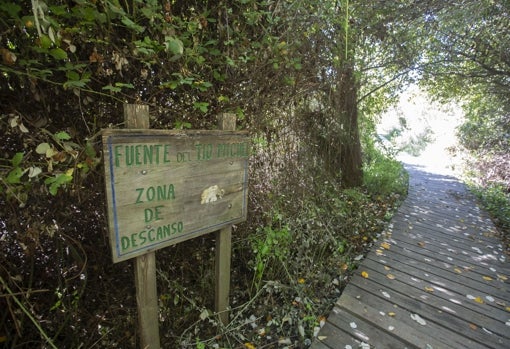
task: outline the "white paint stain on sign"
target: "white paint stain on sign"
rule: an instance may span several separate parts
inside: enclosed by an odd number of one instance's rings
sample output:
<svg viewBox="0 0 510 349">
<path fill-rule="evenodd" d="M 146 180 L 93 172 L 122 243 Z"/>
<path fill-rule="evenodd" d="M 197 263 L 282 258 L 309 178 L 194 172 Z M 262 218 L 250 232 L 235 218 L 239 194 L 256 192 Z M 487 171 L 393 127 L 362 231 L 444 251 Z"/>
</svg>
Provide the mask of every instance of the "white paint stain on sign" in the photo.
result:
<svg viewBox="0 0 510 349">
<path fill-rule="evenodd" d="M 220 189 L 217 184 L 204 190 L 201 195 L 201 204 L 205 204 L 214 202 L 222 198 L 224 193 L 224 190 Z"/>
</svg>

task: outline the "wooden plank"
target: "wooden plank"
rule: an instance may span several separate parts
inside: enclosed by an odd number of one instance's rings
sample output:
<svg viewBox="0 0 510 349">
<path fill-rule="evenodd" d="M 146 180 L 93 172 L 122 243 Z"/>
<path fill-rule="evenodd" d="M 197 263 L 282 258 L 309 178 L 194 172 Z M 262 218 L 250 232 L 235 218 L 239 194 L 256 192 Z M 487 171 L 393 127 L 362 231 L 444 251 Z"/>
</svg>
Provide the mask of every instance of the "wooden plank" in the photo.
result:
<svg viewBox="0 0 510 349">
<path fill-rule="evenodd" d="M 229 313 L 228 309 L 229 305 L 230 280 L 231 250 L 231 241 L 232 227 L 229 226 L 216 232 L 216 244 L 215 267 L 215 309 L 222 323 L 226 325 L 229 321 Z"/>
<path fill-rule="evenodd" d="M 425 206 L 421 200 L 417 198 L 411 199 L 398 209 L 404 214 L 408 214 L 408 215 L 430 220 L 432 221 L 436 220 L 451 219 L 461 219 L 466 222 L 472 224 L 485 223 L 489 224 L 491 223 L 489 215 L 481 210 L 476 206 L 462 207 L 463 208 L 453 206 L 444 208 L 439 211 L 433 205 Z"/>
<path fill-rule="evenodd" d="M 371 323 L 376 327 L 382 329 L 387 333 L 396 337 L 405 344 L 398 347 L 407 347 L 412 346 L 420 348 L 446 348 L 479 349 L 482 347 L 466 343 L 466 340 L 460 336 L 455 335 L 436 324 L 431 322 L 426 322 L 426 325 L 421 325 L 410 318 L 415 312 L 410 312 L 402 308 L 395 309 L 393 304 L 382 299 L 369 295 L 365 298 L 365 294 L 354 297 L 347 293 L 338 300 L 337 305 L 349 310 Z M 380 340 L 379 335 L 367 343 L 377 346 Z M 389 316 L 393 311 L 397 315 Z M 388 346 L 395 349 L 397 346 Z"/>
<path fill-rule="evenodd" d="M 493 226 L 488 226 L 484 229 L 479 226 L 476 229 L 465 226 L 455 225 L 454 224 L 448 225 L 448 221 L 442 224 L 435 223 L 435 225 L 425 221 L 415 220 L 400 220 L 396 219 L 393 225 L 393 229 L 401 230 L 404 233 L 411 233 L 416 229 L 420 230 L 423 232 L 439 238 L 450 237 L 457 240 L 456 242 L 467 244 L 475 242 L 484 245 L 489 244 L 497 246 L 502 244 L 496 239 L 497 233 Z"/>
<path fill-rule="evenodd" d="M 463 219 L 469 221 L 474 224 L 474 223 L 485 222 L 489 217 L 485 213 L 481 212 L 479 208 L 475 206 L 469 207 L 464 207 L 460 208 L 453 205 L 445 205 L 444 202 L 439 202 L 427 201 L 420 197 L 411 197 L 406 199 L 405 206 L 401 208 L 403 213 L 411 214 L 411 212 L 407 212 L 407 210 L 418 212 L 426 219 L 432 219 L 436 217 L 440 219 L 447 217 Z M 438 210 L 438 206 L 440 206 L 441 210 Z"/>
<path fill-rule="evenodd" d="M 337 327 L 328 321 L 320 330 L 320 334 L 316 340 L 312 344 L 311 349 L 340 349 L 338 348 L 344 349 L 349 345 L 353 348 L 359 348 L 361 344 L 360 340 L 355 338 L 346 332 L 341 328 Z"/>
<path fill-rule="evenodd" d="M 159 324 L 159 315 L 156 276 L 156 263 L 155 252 L 150 252 L 146 254 L 135 258 L 135 280 L 137 307 L 140 336 L 140 347 L 146 349 L 160 349 Z"/>
<path fill-rule="evenodd" d="M 371 344 L 379 348 L 386 348 L 390 349 L 397 348 L 417 348 L 417 347 L 394 336 L 383 328 L 376 326 L 369 320 L 358 316 L 358 312 L 370 311 L 363 307 L 352 309 L 335 306 L 328 319 L 328 322 L 348 333 L 352 337 L 363 343 Z M 335 348 L 344 348 L 346 344 L 340 343 Z M 355 310 L 352 312 L 347 310 Z"/>
<path fill-rule="evenodd" d="M 418 314 L 429 323 L 442 329 L 444 337 L 451 341 L 456 338 L 459 343 L 464 343 L 463 338 L 467 338 L 477 343 L 472 346 L 486 345 L 495 348 L 501 348 L 503 344 L 509 341 L 501 335 L 490 334 L 478 326 L 472 327 L 477 321 L 484 322 L 484 316 L 476 313 L 473 317 L 467 317 L 465 312 L 462 312 L 462 307 L 458 305 L 454 306 L 446 302 L 442 302 L 445 306 L 429 301 L 429 295 L 422 293 L 421 295 L 411 296 L 407 289 L 382 285 L 371 279 L 357 278 L 355 282 L 351 282 L 342 295 L 341 300 L 347 296 L 355 298 L 383 313 L 383 319 L 388 321 L 388 314 L 393 314 L 391 318 L 400 323 L 409 323 L 406 332 L 412 333 L 411 328 L 421 333 L 412 336 L 430 336 L 437 337 L 436 331 L 429 327 L 424 327 L 412 321 L 410 314 Z"/>
<path fill-rule="evenodd" d="M 461 232 L 461 230 L 469 229 L 478 233 L 483 237 L 483 229 L 489 229 L 495 231 L 494 226 L 490 220 L 486 219 L 481 219 L 480 216 L 469 216 L 466 212 L 459 211 L 452 213 L 441 209 L 441 213 L 433 212 L 430 210 L 423 210 L 419 208 L 411 208 L 406 204 L 405 204 L 399 208 L 398 212 L 395 216 L 395 221 L 400 221 L 419 222 L 428 224 L 430 226 L 435 225 L 446 224 L 457 232 Z"/>
<path fill-rule="evenodd" d="M 228 310 L 229 304 L 231 257 L 231 244 L 232 226 L 230 225 L 216 232 L 215 267 L 215 309 L 219 316 L 221 322 L 225 325 L 229 323 L 229 314 Z M 218 120 L 219 129 L 224 131 L 235 130 L 236 126 L 236 118 L 235 114 L 229 114 L 225 113 L 219 115 Z M 245 185 L 245 190 L 247 190 L 247 185 Z M 246 199 L 247 195 L 243 198 Z"/>
<path fill-rule="evenodd" d="M 328 346 L 319 339 L 312 343 L 312 344 L 310 347 L 310 349 L 335 349 L 335 347 Z M 330 326 L 332 325 L 328 325 L 326 326 Z"/>
<path fill-rule="evenodd" d="M 502 335 L 509 332 L 505 322 L 508 317 L 508 313 L 501 307 L 494 306 L 495 302 L 489 302 L 485 299 L 486 293 L 478 293 L 464 286 L 460 283 L 455 283 L 451 281 L 434 276 L 421 275 L 418 271 L 401 264 L 391 264 L 385 265 L 391 269 L 386 271 L 384 264 L 367 259 L 363 264 L 363 270 L 367 271 L 371 280 L 379 283 L 381 287 L 391 289 L 398 292 L 407 294 L 408 296 L 422 301 L 434 306 L 439 310 L 446 311 L 451 311 L 461 317 L 475 321 L 479 321 L 479 323 L 474 322 L 481 327 L 485 327 Z M 474 293 L 473 297 L 479 297 L 483 300 L 484 304 L 480 304 L 473 299 L 466 298 Z M 392 275 L 394 279 L 387 278 L 388 273 Z"/>
<path fill-rule="evenodd" d="M 394 269 L 418 279 L 426 280 L 438 287 L 445 287 L 445 285 L 452 285 L 451 287 L 456 293 L 466 297 L 467 295 L 475 293 L 483 298 L 490 295 L 493 299 L 493 302 L 486 301 L 492 305 L 500 309 L 504 306 L 494 304 L 504 304 L 508 298 L 508 294 L 507 287 L 501 282 L 497 281 L 492 286 L 489 281 L 484 282 L 473 279 L 461 274 L 470 274 L 470 271 L 459 269 L 459 273 L 453 271 L 454 267 L 449 270 L 442 269 L 435 266 L 433 262 L 418 261 L 406 255 L 395 257 L 395 255 L 377 256 L 377 257 L 370 256 L 366 259 L 372 260 L 376 263 L 385 265 L 388 268 Z M 366 265 L 370 265 L 369 260 Z"/>
<path fill-rule="evenodd" d="M 478 249 L 487 251 L 489 253 L 494 253 L 499 255 L 493 259 L 498 260 L 502 257 L 504 252 L 502 244 L 493 238 L 489 240 L 488 238 L 476 237 L 472 234 L 468 232 L 456 232 L 452 229 L 445 228 L 441 229 L 440 228 L 430 227 L 425 224 L 404 222 L 395 222 L 390 231 L 399 230 L 399 239 L 425 239 L 430 240 L 430 244 L 435 244 L 438 248 L 453 247 L 460 249 L 462 254 L 467 255 L 475 251 L 479 253 Z M 449 251 L 454 253 L 454 251 Z"/>
<path fill-rule="evenodd" d="M 390 244 L 393 246 L 400 247 L 398 251 L 405 250 L 416 254 L 421 258 L 422 256 L 438 260 L 443 265 L 448 269 L 451 265 L 460 266 L 474 273 L 477 278 L 476 274 L 482 274 L 480 278 L 487 275 L 492 275 L 496 280 L 499 274 L 509 274 L 510 270 L 508 265 L 500 261 L 505 258 L 504 252 L 502 248 L 490 245 L 482 245 L 473 243 L 467 246 L 459 243 L 453 243 L 451 239 L 445 240 L 449 242 L 440 243 L 440 240 L 430 238 L 417 230 L 412 234 L 392 236 Z"/>
<path fill-rule="evenodd" d="M 394 235 L 384 240 L 393 246 L 397 246 L 405 250 L 409 250 L 418 255 L 437 259 L 448 265 L 454 264 L 461 265 L 465 265 L 467 269 L 474 271 L 479 270 L 489 270 L 491 275 L 497 272 L 505 274 L 509 272 L 509 266 L 500 261 L 505 259 L 503 248 L 499 246 L 478 244 L 472 243 L 468 245 L 455 242 L 451 239 L 445 238 L 442 240 L 448 242 L 441 242 L 438 237 L 434 237 L 416 228 L 413 233 Z"/>
<path fill-rule="evenodd" d="M 468 283 L 470 287 L 486 293 L 491 293 L 495 297 L 504 300 L 509 296 L 510 286 L 509 284 L 499 279 L 503 275 L 499 274 L 497 264 L 495 267 L 496 272 L 492 272 L 489 268 L 494 268 L 489 264 L 480 263 L 480 265 L 470 264 L 460 260 L 450 259 L 445 261 L 445 256 L 439 252 L 424 249 L 417 245 L 400 243 L 391 245 L 391 252 L 382 252 L 382 255 L 374 257 L 371 255 L 367 256 L 379 262 L 387 261 L 385 263 L 392 263 L 404 266 L 420 269 L 422 273 L 435 275 L 447 280 L 462 278 L 462 283 Z M 490 275 L 491 280 L 485 280 L 485 278 Z"/>
<path fill-rule="evenodd" d="M 140 347 L 146 349 L 160 349 L 158 305 L 156 274 L 156 260 L 154 252 L 150 252 L 135 259 L 135 280 L 137 307 L 140 336 Z M 127 128 L 149 128 L 149 108 L 145 105 L 124 104 L 124 115 L 125 123 Z"/>
<path fill-rule="evenodd" d="M 148 105 L 138 104 L 123 104 L 124 114 L 124 121 L 126 129 L 149 129 L 150 127 L 149 109 Z"/>
<path fill-rule="evenodd" d="M 349 321 L 360 322 L 362 332 L 370 345 L 378 347 L 474 348 L 510 348 L 510 333 L 506 324 L 509 320 L 507 309 L 510 292 L 507 272 L 509 268 L 501 242 L 496 238 L 495 229 L 483 211 L 479 210 L 466 188 L 451 177 L 439 176 L 412 169 L 409 196 L 392 220 L 392 224 L 363 261 L 340 297 L 328 321 L 332 338 L 336 332 L 353 335 Z M 425 322 L 424 326 L 410 317 L 416 314 Z M 404 345 L 390 344 L 388 337 L 401 341 Z M 382 242 L 388 242 L 386 249 L 381 246 Z M 344 348 L 341 344 L 330 348 Z M 364 271 L 366 278 L 360 275 Z"/>
</svg>

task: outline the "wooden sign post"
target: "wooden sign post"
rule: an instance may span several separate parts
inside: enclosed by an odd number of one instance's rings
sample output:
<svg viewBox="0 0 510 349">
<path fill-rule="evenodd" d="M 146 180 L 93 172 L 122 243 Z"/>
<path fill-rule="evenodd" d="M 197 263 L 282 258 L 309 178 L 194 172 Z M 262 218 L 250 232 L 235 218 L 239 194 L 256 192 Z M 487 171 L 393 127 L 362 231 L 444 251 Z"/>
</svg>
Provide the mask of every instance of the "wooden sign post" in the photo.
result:
<svg viewBox="0 0 510 349">
<path fill-rule="evenodd" d="M 160 345 L 158 313 L 158 302 L 156 276 L 156 263 L 155 252 L 152 251 L 135 258 L 135 279 L 136 295 L 141 348 L 148 349 L 159 349 Z M 141 129 L 149 129 L 149 110 L 148 105 L 124 104 L 124 117 L 126 128 Z"/>
<path fill-rule="evenodd" d="M 228 321 L 229 314 L 227 310 L 229 305 L 230 279 L 231 249 L 231 242 L 232 226 L 230 224 L 216 233 L 215 273 L 216 279 L 215 288 L 215 309 L 219 316 L 222 323 L 226 325 Z M 236 121 L 235 114 L 228 114 L 224 113 L 219 115 L 219 119 L 218 121 L 220 130 L 235 130 L 236 126 Z"/>
<path fill-rule="evenodd" d="M 247 213 L 249 138 L 247 133 L 235 131 L 235 116 L 230 114 L 220 114 L 220 130 L 211 131 L 189 130 L 149 130 L 149 111 L 146 105 L 125 105 L 125 115 L 126 129 L 107 129 L 102 132 L 110 239 L 113 261 L 117 262 L 135 258 L 135 278 L 141 341 L 142 348 L 159 349 L 158 307 L 155 250 L 215 231 L 216 235 L 216 284 L 215 307 L 223 324 L 228 322 L 228 300 L 230 285 L 231 225 L 244 221 Z"/>
</svg>

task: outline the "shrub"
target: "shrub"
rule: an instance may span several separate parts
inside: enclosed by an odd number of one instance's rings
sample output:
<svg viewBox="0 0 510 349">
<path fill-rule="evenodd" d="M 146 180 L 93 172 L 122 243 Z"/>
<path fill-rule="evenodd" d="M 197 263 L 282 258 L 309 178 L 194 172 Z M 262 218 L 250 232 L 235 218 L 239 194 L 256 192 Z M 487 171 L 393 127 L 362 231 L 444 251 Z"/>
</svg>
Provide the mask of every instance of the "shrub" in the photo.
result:
<svg viewBox="0 0 510 349">
<path fill-rule="evenodd" d="M 406 195 L 408 187 L 408 175 L 400 162 L 390 157 L 385 156 L 379 151 L 374 149 L 370 157 L 370 161 L 364 165 L 364 185 L 371 194 L 378 195 L 387 195 L 391 193 L 402 195 Z"/>
<path fill-rule="evenodd" d="M 510 236 L 510 195 L 503 185 L 496 183 L 490 183 L 484 187 L 480 186 L 471 185 L 471 189 L 480 200 L 483 206 L 490 214 L 494 220 L 495 224 L 502 230 L 507 237 Z"/>
</svg>

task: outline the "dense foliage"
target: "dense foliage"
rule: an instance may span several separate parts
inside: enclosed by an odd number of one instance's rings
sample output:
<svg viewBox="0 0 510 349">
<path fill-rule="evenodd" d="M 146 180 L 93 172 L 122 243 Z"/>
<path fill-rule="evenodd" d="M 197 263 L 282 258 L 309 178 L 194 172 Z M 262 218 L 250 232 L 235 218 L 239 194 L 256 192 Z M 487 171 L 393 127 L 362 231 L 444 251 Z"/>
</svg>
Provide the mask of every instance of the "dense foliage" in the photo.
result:
<svg viewBox="0 0 510 349">
<path fill-rule="evenodd" d="M 337 294 L 344 280 L 343 273 L 353 267 L 352 255 L 362 252 L 383 223 L 397 196 L 373 197 L 359 189 L 342 190 L 362 183 L 357 93 L 365 84 L 355 70 L 364 61 L 358 59 L 354 46 L 363 42 L 362 19 L 353 21 L 356 8 L 346 0 L 338 2 L 204 1 L 31 0 L 15 1 L 1 0 L 0 5 L 0 96 L 1 100 L 0 129 L 4 135 L 1 154 L 0 213 L 2 256 L 0 272 L 5 311 L 1 320 L 0 339 L 11 347 L 55 346 L 60 347 L 134 347 L 137 341 L 135 305 L 131 262 L 111 265 L 105 226 L 100 134 L 102 128 L 123 126 L 122 103 L 142 103 L 150 105 L 151 128 L 215 128 L 215 116 L 221 112 L 236 113 L 239 127 L 251 131 L 254 147 L 250 167 L 250 220 L 235 230 L 232 303 L 235 308 L 231 328 L 222 328 L 207 310 L 212 308 L 212 238 L 207 236 L 158 252 L 160 305 L 165 347 L 194 346 L 198 338 L 211 338 L 227 347 L 259 335 L 248 330 L 247 319 L 274 316 L 275 336 L 287 336 L 290 343 L 306 343 L 330 303 L 327 293 Z M 364 97 L 363 124 L 371 125 L 369 109 L 371 98 Z M 274 300 L 285 304 L 277 314 L 267 311 Z M 341 271 L 334 271 L 335 257 L 342 257 Z M 277 339 L 266 336 L 258 340 L 271 342 Z M 290 241 L 300 248 L 289 248 Z"/>
</svg>

